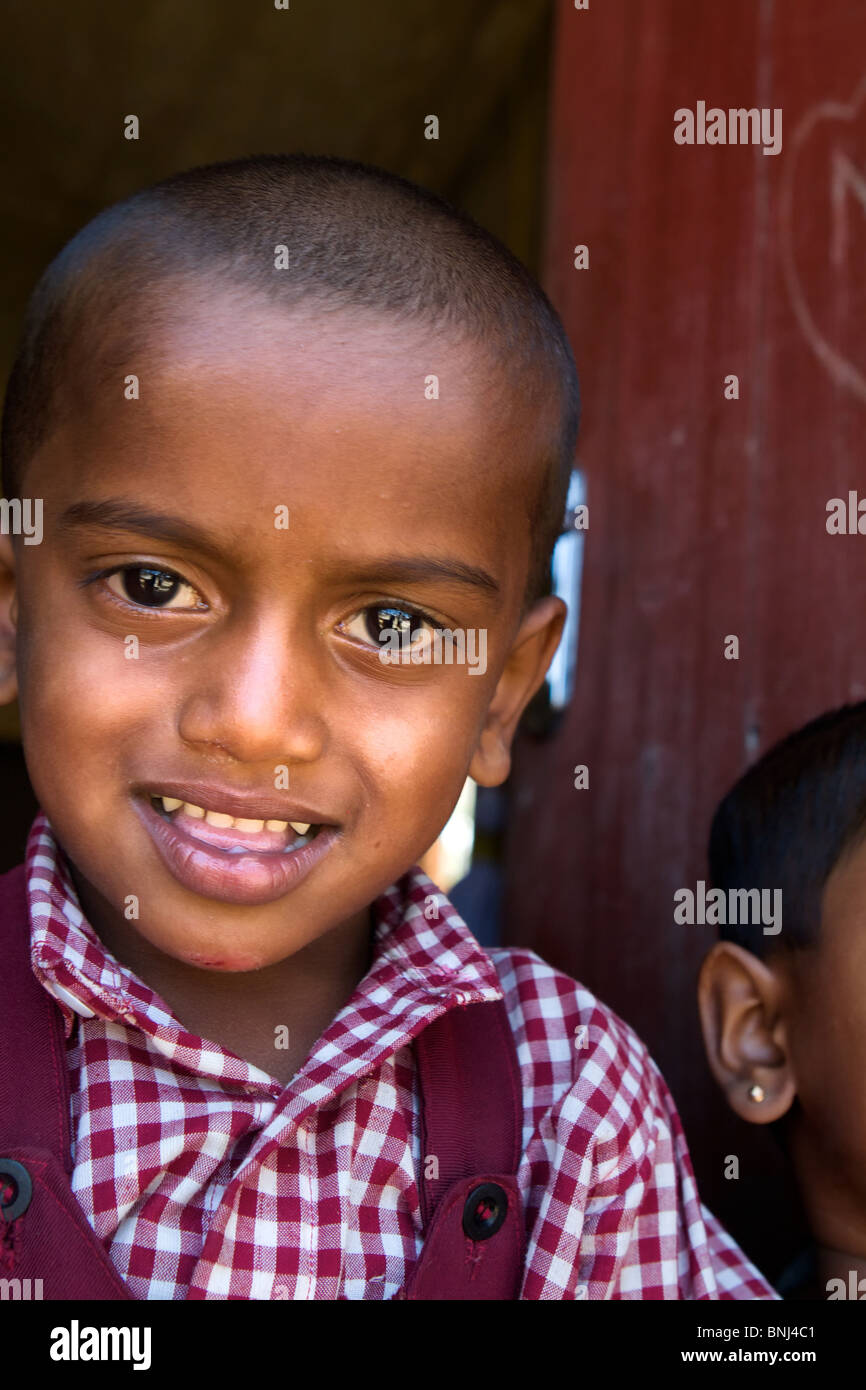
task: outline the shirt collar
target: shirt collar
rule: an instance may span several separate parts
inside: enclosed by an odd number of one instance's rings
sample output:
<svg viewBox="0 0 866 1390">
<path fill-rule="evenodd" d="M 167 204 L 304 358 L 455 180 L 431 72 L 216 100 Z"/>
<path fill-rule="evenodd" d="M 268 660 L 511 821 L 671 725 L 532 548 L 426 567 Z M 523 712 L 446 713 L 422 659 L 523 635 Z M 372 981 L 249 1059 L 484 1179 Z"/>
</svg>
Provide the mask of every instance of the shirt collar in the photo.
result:
<svg viewBox="0 0 866 1390">
<path fill-rule="evenodd" d="M 411 1040 L 434 1018 L 452 1007 L 503 998 L 496 969 L 448 899 L 417 865 L 384 891 L 373 905 L 373 958 L 370 968 L 292 1083 L 312 1103 L 324 1088 L 330 1096 L 341 1078 L 344 1084 Z M 26 854 L 26 879 L 31 931 L 31 961 L 35 976 L 60 1005 L 68 1038 L 76 1015 L 137 1026 L 174 1059 L 201 1071 L 202 1042 L 188 1034 L 163 1000 L 104 946 L 82 911 L 66 857 L 42 811 L 31 827 Z M 221 1062 L 220 1075 L 243 1083 L 263 1075 L 248 1064 L 228 1068 Z"/>
</svg>

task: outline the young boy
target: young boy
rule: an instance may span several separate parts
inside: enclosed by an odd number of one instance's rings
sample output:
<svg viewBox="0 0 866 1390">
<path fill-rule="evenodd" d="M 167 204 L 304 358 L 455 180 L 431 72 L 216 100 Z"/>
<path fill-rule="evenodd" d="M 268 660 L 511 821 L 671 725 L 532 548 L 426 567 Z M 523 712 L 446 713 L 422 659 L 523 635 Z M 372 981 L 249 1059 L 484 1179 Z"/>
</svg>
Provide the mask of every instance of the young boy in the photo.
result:
<svg viewBox="0 0 866 1390">
<path fill-rule="evenodd" d="M 59 254 L 34 294 L 5 404 L 3 443 L 6 496 L 44 500 L 43 543 L 2 537 L 2 698 L 19 696 L 25 759 L 42 811 L 31 831 L 17 917 L 6 882 L 7 940 L 26 918 L 33 975 L 63 1013 L 69 1091 L 72 1192 L 127 1291 L 136 1298 L 404 1298 L 424 1247 L 438 1160 L 420 1120 L 417 1050 L 442 1016 L 506 1001 L 509 1044 L 519 1055 L 520 1298 L 774 1298 L 773 1292 L 699 1202 L 678 1115 L 662 1078 L 634 1033 L 579 985 L 523 949 L 483 950 L 416 862 L 446 823 L 468 774 L 485 787 L 505 780 L 515 727 L 557 648 L 565 607 L 548 593 L 549 556 L 561 523 L 579 416 L 574 362 L 558 316 L 525 270 L 499 243 L 436 197 L 382 171 L 326 158 L 266 156 L 182 173 L 98 216 Z M 470 1283 L 497 1217 L 500 1188 L 464 1220 L 459 1253 Z M 484 635 L 485 664 L 422 660 L 436 633 Z M 445 1109 L 474 1057 L 465 1055 L 425 1082 L 425 1101 Z"/>
<path fill-rule="evenodd" d="M 773 1124 L 794 1171 L 814 1243 L 777 1284 L 780 1292 L 795 1299 L 866 1298 L 866 1109 L 862 1101 L 862 1080 L 866 1063 L 866 950 L 863 923 L 866 900 L 866 702 L 820 716 L 770 749 L 735 785 L 716 811 L 710 838 L 710 878 L 727 898 L 734 889 L 781 891 L 781 912 L 769 933 L 755 912 L 730 914 L 702 968 L 698 991 L 708 1061 L 736 1114 L 755 1124 Z"/>
</svg>

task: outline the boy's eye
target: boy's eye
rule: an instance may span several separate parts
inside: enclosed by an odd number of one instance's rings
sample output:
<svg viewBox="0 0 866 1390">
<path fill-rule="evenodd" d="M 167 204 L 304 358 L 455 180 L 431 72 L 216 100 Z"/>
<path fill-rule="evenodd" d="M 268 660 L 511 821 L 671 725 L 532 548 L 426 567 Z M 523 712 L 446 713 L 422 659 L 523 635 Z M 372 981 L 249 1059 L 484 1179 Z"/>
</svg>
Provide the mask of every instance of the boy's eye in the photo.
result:
<svg viewBox="0 0 866 1390">
<path fill-rule="evenodd" d="M 195 608 L 200 606 L 199 596 L 193 587 L 173 572 L 149 566 L 126 566 L 106 576 L 106 582 L 111 591 L 120 597 L 141 606 L 151 608 Z"/>
<path fill-rule="evenodd" d="M 365 609 L 340 626 L 347 635 L 361 641 L 366 641 L 380 649 L 384 641 L 391 643 L 398 641 L 401 648 L 406 651 L 417 650 L 427 642 L 434 625 L 426 616 L 415 610 L 386 606 L 373 605 Z"/>
</svg>

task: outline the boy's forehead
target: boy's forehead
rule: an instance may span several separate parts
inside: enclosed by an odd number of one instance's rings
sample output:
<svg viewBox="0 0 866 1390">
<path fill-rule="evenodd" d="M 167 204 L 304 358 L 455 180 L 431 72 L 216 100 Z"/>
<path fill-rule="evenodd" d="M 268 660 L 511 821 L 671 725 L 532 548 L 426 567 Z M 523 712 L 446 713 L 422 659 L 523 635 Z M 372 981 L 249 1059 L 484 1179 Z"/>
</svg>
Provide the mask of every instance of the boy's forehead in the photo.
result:
<svg viewBox="0 0 866 1390">
<path fill-rule="evenodd" d="M 406 427 L 446 440 L 450 436 L 483 452 L 499 431 L 500 412 L 487 410 L 488 399 L 498 394 L 501 384 L 493 363 L 474 347 L 423 326 L 361 311 L 341 312 L 307 305 L 289 313 L 252 298 L 217 299 L 166 324 L 159 336 L 148 344 L 149 369 L 166 411 L 193 401 L 220 400 L 230 407 L 265 398 L 269 407 L 262 426 L 270 419 L 287 428 L 297 425 L 300 409 L 315 411 L 316 418 L 400 420 Z"/>
<path fill-rule="evenodd" d="M 77 488 L 127 492 L 129 480 L 146 485 L 149 498 L 171 497 L 176 505 L 219 516 L 221 498 L 240 526 L 244 511 L 271 497 L 310 518 L 319 498 L 326 513 L 353 511 L 358 529 L 421 528 L 441 541 L 443 528 L 453 533 L 455 544 L 504 552 L 512 566 L 528 543 L 526 516 L 538 487 L 539 423 L 488 352 L 454 334 L 368 311 L 305 304 L 289 312 L 252 296 L 212 291 L 179 295 L 159 313 L 135 348 L 109 352 L 110 366 L 81 357 L 70 399 L 76 404 L 54 444 L 76 457 Z"/>
<path fill-rule="evenodd" d="M 156 310 L 147 302 L 137 327 L 135 313 L 124 314 L 118 340 L 109 322 L 79 359 L 74 399 L 88 407 L 94 426 L 125 430 L 136 425 L 133 411 L 119 407 L 117 385 L 121 360 L 123 374 L 141 372 L 138 416 L 146 415 L 148 429 L 211 433 L 250 412 L 263 437 L 278 430 L 291 434 L 314 422 L 323 429 L 368 423 L 384 435 L 398 426 L 404 436 L 446 451 L 451 447 L 511 485 L 520 478 L 509 476 L 511 462 L 518 463 L 518 446 L 538 433 L 539 422 L 492 352 L 458 332 L 361 308 L 339 309 L 307 300 L 289 310 L 233 286 L 220 291 L 187 283 L 171 295 L 163 293 Z"/>
</svg>

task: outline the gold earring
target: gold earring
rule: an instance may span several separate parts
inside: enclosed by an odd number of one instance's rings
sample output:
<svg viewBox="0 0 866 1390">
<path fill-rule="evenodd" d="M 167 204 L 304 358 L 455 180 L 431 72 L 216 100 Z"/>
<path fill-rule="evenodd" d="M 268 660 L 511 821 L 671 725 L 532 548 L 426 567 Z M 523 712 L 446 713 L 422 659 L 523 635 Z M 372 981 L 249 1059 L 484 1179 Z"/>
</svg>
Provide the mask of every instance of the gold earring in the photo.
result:
<svg viewBox="0 0 866 1390">
<path fill-rule="evenodd" d="M 755 1083 L 748 1089 L 748 1096 L 751 1101 L 758 1103 L 762 1102 L 765 1098 L 765 1093 L 763 1089 L 759 1084 Z"/>
</svg>

